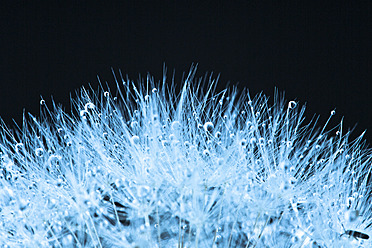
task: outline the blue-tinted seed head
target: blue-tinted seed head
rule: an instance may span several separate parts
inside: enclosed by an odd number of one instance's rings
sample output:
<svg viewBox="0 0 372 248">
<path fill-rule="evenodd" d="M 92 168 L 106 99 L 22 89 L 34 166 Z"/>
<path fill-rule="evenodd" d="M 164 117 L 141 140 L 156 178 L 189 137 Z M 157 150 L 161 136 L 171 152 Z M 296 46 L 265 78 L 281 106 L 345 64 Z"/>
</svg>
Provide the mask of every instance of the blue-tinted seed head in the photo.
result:
<svg viewBox="0 0 372 248">
<path fill-rule="evenodd" d="M 327 128 L 317 130 L 312 123 L 305 122 L 303 107 L 296 101 L 286 102 L 281 96 L 275 95 L 276 102 L 268 107 L 268 98 L 263 95 L 253 97 L 226 89 L 221 92 L 213 92 L 215 82 L 210 81 L 206 88 L 199 87 L 192 69 L 178 95 L 173 95 L 175 85 L 157 84 L 149 76 L 145 84 L 118 80 L 118 94 L 102 89 L 98 92 L 89 92 L 84 89 L 74 102 L 76 116 L 65 113 L 60 108 L 52 109 L 42 108 L 44 119 L 30 118 L 16 136 L 4 128 L 0 145 L 0 247 L 19 247 L 261 247 L 371 247 L 372 221 L 371 170 L 371 152 L 363 147 L 362 137 L 352 142 L 340 126 L 337 131 L 327 132 Z M 44 99 L 39 104 L 46 105 Z"/>
</svg>

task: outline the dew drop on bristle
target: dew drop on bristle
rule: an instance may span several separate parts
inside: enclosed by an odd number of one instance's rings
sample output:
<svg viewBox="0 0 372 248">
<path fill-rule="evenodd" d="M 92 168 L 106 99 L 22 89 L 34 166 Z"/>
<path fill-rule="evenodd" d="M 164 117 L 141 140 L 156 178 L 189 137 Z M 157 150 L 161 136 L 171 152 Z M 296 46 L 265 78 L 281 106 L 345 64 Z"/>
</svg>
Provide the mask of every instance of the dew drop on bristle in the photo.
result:
<svg viewBox="0 0 372 248">
<path fill-rule="evenodd" d="M 215 134 L 215 136 L 217 139 L 221 138 L 222 135 L 221 132 L 217 131 Z"/>
<path fill-rule="evenodd" d="M 298 104 L 294 101 L 290 101 L 288 105 L 289 110 L 290 109 L 294 109 L 297 105 Z"/>
<path fill-rule="evenodd" d="M 43 105 L 41 106 L 45 105 L 45 100 L 40 100 L 40 105 Z"/>
<path fill-rule="evenodd" d="M 173 122 L 172 122 L 171 126 L 172 130 L 176 130 L 174 131 L 179 130 L 181 129 L 181 125 L 179 121 L 175 121 Z"/>
<path fill-rule="evenodd" d="M 137 186 L 137 195 L 142 198 L 143 197 L 145 197 L 149 195 L 150 191 L 150 187 L 146 185 L 140 185 L 142 186 Z"/>
<path fill-rule="evenodd" d="M 108 98 L 110 94 L 108 93 L 110 92 L 106 91 L 104 93 L 104 97 L 107 98 Z"/>
<path fill-rule="evenodd" d="M 132 121 L 130 124 L 130 126 L 132 129 L 137 131 L 139 127 L 139 123 L 136 121 Z"/>
<path fill-rule="evenodd" d="M 336 114 L 336 111 L 334 110 L 332 110 L 331 113 L 332 116 Z"/>
<path fill-rule="evenodd" d="M 89 102 L 85 104 L 84 109 L 87 111 L 92 110 L 96 107 L 95 106 L 92 102 Z"/>
<path fill-rule="evenodd" d="M 210 151 L 207 149 L 206 148 L 203 152 L 203 156 L 208 157 L 210 156 Z"/>
<path fill-rule="evenodd" d="M 24 144 L 22 143 L 18 143 L 15 145 L 15 149 L 17 153 L 21 152 L 24 148 Z"/>
<path fill-rule="evenodd" d="M 139 136 L 135 135 L 131 137 L 131 143 L 134 144 L 139 144 L 140 143 L 140 139 Z"/>
<path fill-rule="evenodd" d="M 292 141 L 288 141 L 286 142 L 287 148 L 291 148 L 293 144 Z"/>
<path fill-rule="evenodd" d="M 86 116 L 88 113 L 85 109 L 80 111 L 80 116 L 82 117 L 86 117 Z"/>
<path fill-rule="evenodd" d="M 35 151 L 35 155 L 38 157 L 43 157 L 44 153 L 44 149 L 42 148 L 36 148 Z"/>
<path fill-rule="evenodd" d="M 107 132 L 103 132 L 102 137 L 104 138 L 102 139 L 107 139 L 108 137 L 108 133 Z"/>
<path fill-rule="evenodd" d="M 352 222 L 356 221 L 359 216 L 359 211 L 357 210 L 348 210 L 345 215 L 345 219 L 350 222 Z"/>
<path fill-rule="evenodd" d="M 212 132 L 214 128 L 214 124 L 211 122 L 206 122 L 203 126 L 203 127 L 205 131 L 210 133 Z"/>
</svg>

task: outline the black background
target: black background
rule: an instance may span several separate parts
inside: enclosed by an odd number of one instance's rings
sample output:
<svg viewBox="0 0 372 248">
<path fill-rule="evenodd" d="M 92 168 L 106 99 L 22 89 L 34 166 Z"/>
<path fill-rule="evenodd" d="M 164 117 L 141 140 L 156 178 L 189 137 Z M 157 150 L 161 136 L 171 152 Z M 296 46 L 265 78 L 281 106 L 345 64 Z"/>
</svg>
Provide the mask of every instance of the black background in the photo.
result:
<svg viewBox="0 0 372 248">
<path fill-rule="evenodd" d="M 196 3 L 175 1 L 156 3 L 132 1 L 68 4 L 64 1 L 60 3 L 11 2 L 1 6 L 0 39 L 1 64 L 0 69 L 0 115 L 10 127 L 13 119 L 19 123 L 22 119 L 22 109 L 35 115 L 39 113 L 40 94 L 50 104 L 51 94 L 55 101 L 69 108 L 70 102 L 70 93 L 90 83 L 96 89 L 98 84 L 97 74 L 103 82 L 114 82 L 110 67 L 120 70 L 134 80 L 150 71 L 157 81 L 161 79 L 164 62 L 168 68 L 168 77 L 175 70 L 177 80 L 181 80 L 183 71 L 188 71 L 192 63 L 198 63 L 198 76 L 202 76 L 207 71 L 220 75 L 219 87 L 223 88 L 228 82 L 249 88 L 251 96 L 261 92 L 273 97 L 275 87 L 280 91 L 284 91 L 288 100 L 296 99 L 307 106 L 306 116 L 310 119 L 316 114 L 321 116 L 319 125 L 324 124 L 332 110 L 336 108 L 336 114 L 331 125 L 337 125 L 344 115 L 344 129 L 352 128 L 357 124 L 353 137 L 357 136 L 367 128 L 366 138 L 369 143 L 372 139 L 372 38 L 372 1 L 327 1 L 320 3 L 297 1 L 247 1 L 240 3 L 232 3 L 217 1 L 201 1 Z"/>
</svg>

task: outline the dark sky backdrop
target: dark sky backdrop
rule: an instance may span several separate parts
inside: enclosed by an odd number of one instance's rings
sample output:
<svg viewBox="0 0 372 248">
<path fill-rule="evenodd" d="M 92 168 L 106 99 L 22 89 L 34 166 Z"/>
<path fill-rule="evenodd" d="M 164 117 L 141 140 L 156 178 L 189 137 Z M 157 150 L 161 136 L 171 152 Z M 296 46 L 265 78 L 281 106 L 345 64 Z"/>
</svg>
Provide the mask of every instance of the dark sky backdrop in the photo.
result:
<svg viewBox="0 0 372 248">
<path fill-rule="evenodd" d="M 97 89 L 97 74 L 104 81 L 114 81 L 110 68 L 120 69 L 132 79 L 138 79 L 138 74 L 145 75 L 148 71 L 157 79 L 161 79 L 163 62 L 170 70 L 176 69 L 176 79 L 181 79 L 183 71 L 187 71 L 192 63 L 199 63 L 198 75 L 202 75 L 207 71 L 221 74 L 219 84 L 222 88 L 228 81 L 250 89 L 251 94 L 262 92 L 272 97 L 275 87 L 286 93 L 287 100 L 295 99 L 307 104 L 306 116 L 310 119 L 315 114 L 321 114 L 320 122 L 324 123 L 332 109 L 336 108 L 335 125 L 344 116 L 344 128 L 352 127 L 358 123 L 354 137 L 366 129 L 369 144 L 372 140 L 372 1 L 326 1 L 320 4 L 308 3 L 301 1 L 247 1 L 242 4 L 213 1 L 201 1 L 196 4 L 167 1 L 160 4 L 141 4 L 137 1 L 117 1 L 117 3 L 87 4 L 47 3 L 35 5 L 34 1 L 11 3 L 1 5 L 0 26 L 0 54 L 1 58 L 0 75 L 0 116 L 10 125 L 13 119 L 20 122 L 23 109 L 34 114 L 38 114 L 40 94 L 49 102 L 51 94 L 57 102 L 69 107 L 69 93 L 90 82 Z"/>
</svg>

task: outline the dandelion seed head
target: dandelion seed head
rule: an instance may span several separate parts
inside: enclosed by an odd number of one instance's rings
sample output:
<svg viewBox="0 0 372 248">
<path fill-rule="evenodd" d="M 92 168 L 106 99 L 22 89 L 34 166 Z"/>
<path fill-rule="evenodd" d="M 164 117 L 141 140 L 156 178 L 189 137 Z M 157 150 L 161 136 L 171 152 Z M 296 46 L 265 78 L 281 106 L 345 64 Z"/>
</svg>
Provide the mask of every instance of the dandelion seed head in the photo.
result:
<svg viewBox="0 0 372 248">
<path fill-rule="evenodd" d="M 349 133 L 341 133 L 341 125 L 337 132 L 317 131 L 314 123 L 305 123 L 303 106 L 297 101 L 286 102 L 283 97 L 275 96 L 277 102 L 268 107 L 268 98 L 262 94 L 252 98 L 247 94 L 226 90 L 215 92 L 213 78 L 203 90 L 194 78 L 195 70 L 191 71 L 178 95 L 168 94 L 174 86 L 158 85 L 148 76 L 148 86 L 122 80 L 119 95 L 107 90 L 92 93 L 83 89 L 76 101 L 76 116 L 65 113 L 60 109 L 49 110 L 49 117 L 38 121 L 33 117 L 16 136 L 4 129 L 0 145 L 0 245 L 12 247 L 298 247 L 370 247 L 372 231 L 371 152 L 363 146 L 361 139 L 349 141 Z"/>
</svg>

